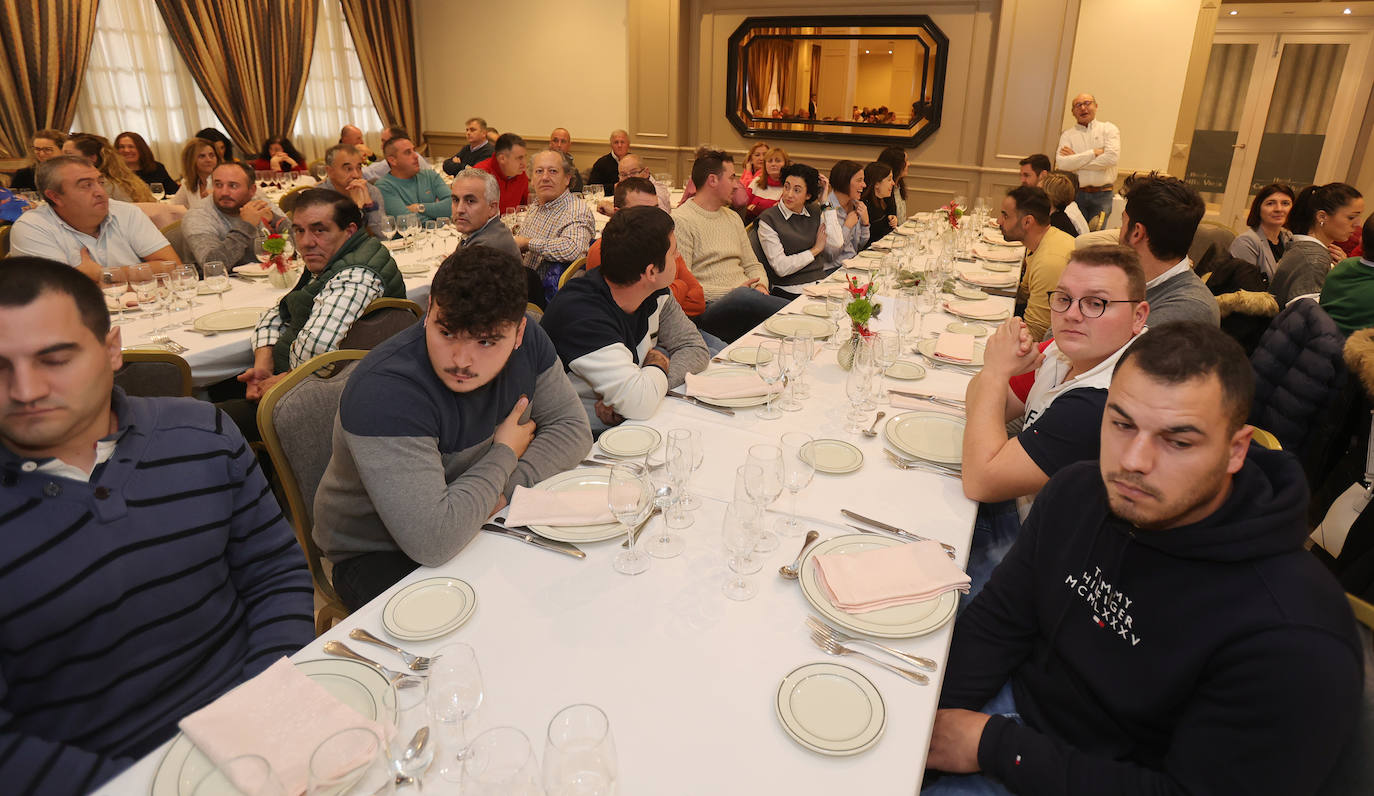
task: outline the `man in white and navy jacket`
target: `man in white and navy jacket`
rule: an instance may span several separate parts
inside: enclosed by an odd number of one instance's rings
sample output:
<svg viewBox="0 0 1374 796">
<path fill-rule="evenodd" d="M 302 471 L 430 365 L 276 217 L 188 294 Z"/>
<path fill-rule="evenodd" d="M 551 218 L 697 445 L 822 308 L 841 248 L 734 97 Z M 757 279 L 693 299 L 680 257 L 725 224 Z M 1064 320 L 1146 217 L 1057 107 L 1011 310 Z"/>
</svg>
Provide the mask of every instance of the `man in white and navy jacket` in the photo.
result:
<svg viewBox="0 0 1374 796">
<path fill-rule="evenodd" d="M 682 384 L 688 372 L 699 372 L 708 365 L 709 354 L 701 336 L 668 289 L 676 275 L 676 244 L 673 219 L 657 207 L 636 207 L 620 210 L 602 232 L 602 266 L 568 282 L 551 301 L 542 323 L 583 402 L 594 434 L 628 419 L 646 419 L 653 414 L 669 389 Z"/>
</svg>

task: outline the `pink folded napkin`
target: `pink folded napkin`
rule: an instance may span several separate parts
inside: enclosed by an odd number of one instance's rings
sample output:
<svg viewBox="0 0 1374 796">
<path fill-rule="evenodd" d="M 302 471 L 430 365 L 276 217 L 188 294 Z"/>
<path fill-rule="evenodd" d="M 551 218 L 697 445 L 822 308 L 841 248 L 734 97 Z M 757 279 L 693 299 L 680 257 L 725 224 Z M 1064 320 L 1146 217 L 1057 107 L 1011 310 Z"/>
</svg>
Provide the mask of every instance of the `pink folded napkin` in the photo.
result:
<svg viewBox="0 0 1374 796">
<path fill-rule="evenodd" d="M 592 525 L 613 522 L 614 518 L 610 511 L 605 490 L 552 491 L 516 486 L 505 523 L 510 526 L 523 526 L 533 524 L 560 526 Z"/>
<path fill-rule="evenodd" d="M 841 286 L 834 284 L 810 284 L 803 287 L 803 291 L 806 296 L 811 297 L 823 298 L 830 295 L 845 296 L 845 289 Z"/>
<path fill-rule="evenodd" d="M 967 590 L 971 579 L 946 554 L 937 541 L 922 541 L 874 549 L 852 554 L 825 554 L 816 556 L 819 579 L 833 605 L 849 613 L 864 613 L 885 608 L 930 600 L 952 590 Z"/>
<path fill-rule="evenodd" d="M 946 331 L 939 334 L 934 352 L 937 357 L 955 362 L 970 363 L 974 360 L 976 338 L 972 335 L 956 333 Z"/>
<path fill-rule="evenodd" d="M 322 742 L 338 731 L 353 727 L 369 727 L 385 739 L 387 732 L 381 725 L 362 716 L 298 670 L 286 658 L 282 658 L 252 679 L 179 721 L 180 730 L 217 766 L 235 757 L 248 754 L 260 755 L 269 762 L 276 777 L 290 795 L 303 793 L 307 785 L 310 756 Z M 361 746 L 357 757 L 368 752 Z"/>
<path fill-rule="evenodd" d="M 706 399 L 719 399 L 757 397 L 782 391 L 782 381 L 777 382 L 770 386 L 752 370 L 734 369 L 725 376 L 707 378 L 701 375 L 688 373 L 686 377 L 686 392 L 688 396 Z"/>
</svg>

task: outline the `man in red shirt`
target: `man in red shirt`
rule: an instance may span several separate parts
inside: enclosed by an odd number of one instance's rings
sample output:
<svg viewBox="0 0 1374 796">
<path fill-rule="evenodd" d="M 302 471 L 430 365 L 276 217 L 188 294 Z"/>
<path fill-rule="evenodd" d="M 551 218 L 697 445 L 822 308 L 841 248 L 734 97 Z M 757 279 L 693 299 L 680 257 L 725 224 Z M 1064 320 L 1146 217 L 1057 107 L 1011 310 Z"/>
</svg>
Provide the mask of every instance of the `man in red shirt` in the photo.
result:
<svg viewBox="0 0 1374 796">
<path fill-rule="evenodd" d="M 475 167 L 491 174 L 495 177 L 500 188 L 499 208 L 502 213 L 528 203 L 529 179 L 526 173 L 526 143 L 521 136 L 511 133 L 500 134 L 495 144 L 494 155 L 477 163 Z"/>
</svg>

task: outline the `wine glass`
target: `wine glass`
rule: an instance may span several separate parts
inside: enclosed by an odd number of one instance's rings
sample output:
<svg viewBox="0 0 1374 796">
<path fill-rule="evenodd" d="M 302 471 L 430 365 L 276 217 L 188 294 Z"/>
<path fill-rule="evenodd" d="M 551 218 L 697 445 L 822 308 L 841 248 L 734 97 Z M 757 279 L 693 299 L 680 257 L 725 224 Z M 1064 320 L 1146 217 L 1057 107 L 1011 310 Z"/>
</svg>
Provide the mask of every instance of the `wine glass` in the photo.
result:
<svg viewBox="0 0 1374 796">
<path fill-rule="evenodd" d="M 428 219 L 423 222 L 424 237 L 427 251 L 431 251 L 436 247 L 437 243 L 438 221 L 433 219 Z"/>
<path fill-rule="evenodd" d="M 845 389 L 850 408 L 846 416 L 847 423 L 844 429 L 848 432 L 858 434 L 865 430 L 866 415 L 862 407 L 871 388 L 872 351 L 864 341 L 860 340 L 854 351 L 853 363 L 846 377 Z"/>
<path fill-rule="evenodd" d="M 755 597 L 758 588 L 746 579 L 745 575 L 750 571 L 746 559 L 755 548 L 756 540 L 756 532 L 746 516 L 733 503 L 727 507 L 722 528 L 722 538 L 727 554 L 727 565 L 734 577 L 727 580 L 722 589 L 725 595 L 730 599 L 738 601 L 745 601 Z"/>
<path fill-rule="evenodd" d="M 799 330 L 795 336 L 797 341 L 796 345 L 799 355 L 798 359 L 799 365 L 794 386 L 794 396 L 800 399 L 810 398 L 811 392 L 810 386 L 806 380 L 806 374 L 815 352 L 815 341 L 813 333 L 809 330 Z M 833 337 L 839 337 L 838 333 Z"/>
<path fill-rule="evenodd" d="M 419 222 L 418 216 L 413 213 L 407 213 L 397 217 L 397 227 L 398 231 L 407 242 L 407 248 L 411 241 L 416 233 Z"/>
<path fill-rule="evenodd" d="M 397 778 L 397 785 L 407 781 L 413 785 L 419 785 L 419 775 L 424 773 L 434 758 L 434 745 L 431 741 L 420 745 L 415 743 L 421 732 L 428 733 L 430 720 L 426 697 L 428 678 L 414 676 L 401 676 L 383 694 L 383 714 L 391 719 L 393 732 L 389 733 L 387 747 L 392 769 Z"/>
<path fill-rule="evenodd" d="M 691 454 L 691 470 L 694 474 L 702 465 L 704 461 L 704 445 L 701 431 L 697 429 L 676 428 L 669 431 L 670 440 L 676 434 L 685 435 L 689 442 Z M 690 490 L 690 478 L 682 485 L 681 492 L 682 507 L 690 511 L 700 508 L 701 502 Z"/>
<path fill-rule="evenodd" d="M 157 316 L 155 302 L 158 290 L 156 277 L 151 265 L 144 263 L 128 266 L 128 277 L 129 285 L 134 291 L 139 301 L 140 306 L 144 307 L 150 311 L 148 317 L 153 317 Z"/>
<path fill-rule="evenodd" d="M 482 733 L 474 739 L 463 759 L 463 796 L 514 796 L 521 794 L 533 796 L 539 792 L 539 773 L 529 741 L 523 732 L 513 727 L 496 727 Z"/>
<path fill-rule="evenodd" d="M 165 186 L 160 182 L 149 183 L 150 190 L 155 200 L 159 202 L 165 198 Z"/>
<path fill-rule="evenodd" d="M 782 370 L 787 380 L 783 399 L 780 403 L 780 408 L 785 411 L 799 411 L 803 407 L 796 394 L 796 385 L 803 373 L 810 356 L 810 342 L 803 343 L 796 335 L 785 337 L 780 347 Z"/>
<path fill-rule="evenodd" d="M 919 315 L 918 338 L 933 336 L 926 329 L 926 317 L 937 308 L 938 300 L 938 284 L 941 280 L 937 271 L 937 276 L 927 284 L 918 288 L 915 294 L 915 308 Z"/>
<path fill-rule="evenodd" d="M 647 516 L 653 505 L 653 496 L 640 468 L 617 463 L 612 469 L 608 484 L 608 504 L 612 513 L 621 524 L 625 526 L 629 545 L 614 558 L 613 569 L 623 574 L 634 575 L 642 573 L 649 567 L 650 557 L 638 548 L 632 530 Z"/>
<path fill-rule="evenodd" d="M 781 412 L 773 406 L 773 397 L 775 393 L 773 387 L 782 377 L 781 350 L 780 341 L 773 340 L 761 342 L 757 347 L 754 366 L 757 373 L 767 386 L 767 391 L 765 409 L 757 413 L 756 418 L 762 420 L 771 420 L 781 417 Z"/>
<path fill-rule="evenodd" d="M 172 288 L 175 296 L 183 302 L 189 318 L 179 326 L 192 326 L 194 319 L 194 299 L 197 294 L 199 286 L 199 277 L 193 265 L 183 265 L 173 269 L 171 274 Z"/>
<path fill-rule="evenodd" d="M 217 766 L 200 780 L 193 792 L 193 796 L 211 796 L 215 794 L 234 793 L 244 796 L 284 796 L 285 792 L 270 763 L 260 755 L 247 754 L 231 758 Z"/>
<path fill-rule="evenodd" d="M 659 448 L 662 454 L 662 461 L 655 464 L 646 460 L 647 473 L 656 503 L 660 501 L 664 511 L 664 528 L 643 544 L 645 552 L 656 558 L 671 558 L 680 554 L 685 547 L 685 541 L 681 536 L 670 532 L 670 528 L 682 528 L 691 524 L 691 518 L 680 507 L 678 483 L 678 475 L 685 469 L 689 473 L 690 452 L 665 441 Z"/>
<path fill-rule="evenodd" d="M 102 292 L 106 297 L 114 302 L 119 314 L 116 319 L 117 323 L 122 322 L 125 313 L 123 299 L 124 294 L 128 292 L 129 286 L 126 269 L 105 267 L 101 272 L 100 285 Z"/>
<path fill-rule="evenodd" d="M 437 773 L 446 780 L 457 783 L 461 778 L 461 762 L 467 743 L 465 723 L 475 715 L 483 700 L 484 691 L 482 674 L 473 648 L 465 643 L 453 643 L 440 648 L 431 658 L 427 699 L 429 716 L 437 731 L 440 761 Z"/>
<path fill-rule="evenodd" d="M 886 389 L 885 376 L 886 369 L 894 365 L 899 358 L 901 352 L 899 335 L 894 332 L 885 331 L 874 333 L 871 344 L 873 352 L 874 370 L 874 384 L 877 403 L 888 404 L 892 401 Z"/>
<path fill-rule="evenodd" d="M 760 477 L 757 466 L 745 464 L 737 468 L 732 502 L 731 506 L 735 508 L 736 512 L 748 525 L 754 535 L 756 546 L 742 557 L 743 572 L 747 574 L 759 571 L 762 567 L 762 561 L 754 555 L 760 536 L 764 533 L 763 524 L 763 511 L 750 495 L 747 485 L 750 481 Z"/>
<path fill-rule="evenodd" d="M 560 710 L 549 723 L 543 756 L 543 783 L 547 796 L 612 796 L 616 791 L 617 768 L 616 749 L 607 717 L 601 709 L 591 704 L 576 704 Z"/>
<path fill-rule="evenodd" d="M 224 310 L 224 293 L 231 288 L 227 270 L 223 262 L 219 261 L 208 261 L 202 265 L 202 271 L 206 288 L 218 296 L 220 310 Z"/>
<path fill-rule="evenodd" d="M 745 464 L 758 468 L 746 474 L 746 490 L 751 499 L 758 504 L 761 513 L 766 511 L 767 507 L 780 496 L 783 488 L 782 453 L 779 446 L 764 444 L 750 446 Z M 755 547 L 759 552 L 770 552 L 778 547 L 779 541 L 777 535 L 764 527 Z"/>
<path fill-rule="evenodd" d="M 318 745 L 310 757 L 306 796 L 370 796 L 394 793 L 395 777 L 391 770 L 385 743 L 372 727 L 353 727 L 335 732 Z"/>
<path fill-rule="evenodd" d="M 916 328 L 918 319 L 917 298 L 919 291 L 919 287 L 909 287 L 898 290 L 895 314 L 895 324 L 899 337 L 898 345 L 900 349 L 905 350 L 905 339 L 911 335 Z"/>
<path fill-rule="evenodd" d="M 846 337 L 843 332 L 848 328 L 845 297 L 837 294 L 828 294 L 825 298 L 826 306 L 829 317 L 836 330 L 826 343 L 826 348 L 832 350 L 839 349 Z"/>
<path fill-rule="evenodd" d="M 788 432 L 781 435 L 780 444 L 782 455 L 782 482 L 792 495 L 792 509 L 790 517 L 778 520 L 777 529 L 781 535 L 791 537 L 799 536 L 802 532 L 802 523 L 799 522 L 797 505 L 799 492 L 811 482 L 815 472 L 814 459 L 808 457 L 807 447 L 813 443 L 812 435 L 800 432 Z"/>
<path fill-rule="evenodd" d="M 379 230 L 382 240 L 391 240 L 395 238 L 398 233 L 397 220 L 395 216 L 389 215 L 384 215 L 379 226 Z"/>
</svg>

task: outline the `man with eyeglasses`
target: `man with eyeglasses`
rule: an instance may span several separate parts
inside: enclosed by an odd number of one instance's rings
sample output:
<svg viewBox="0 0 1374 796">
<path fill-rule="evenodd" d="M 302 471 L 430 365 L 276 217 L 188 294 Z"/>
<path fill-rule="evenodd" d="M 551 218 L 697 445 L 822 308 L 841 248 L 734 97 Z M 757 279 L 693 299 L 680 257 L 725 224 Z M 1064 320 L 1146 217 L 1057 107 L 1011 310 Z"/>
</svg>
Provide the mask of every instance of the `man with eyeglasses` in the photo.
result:
<svg viewBox="0 0 1374 796">
<path fill-rule="evenodd" d="M 536 205 L 530 209 L 515 240 L 523 254 L 524 265 L 541 275 L 547 298 L 551 298 L 556 289 L 559 276 L 573 261 L 585 256 L 595 232 L 595 221 L 585 202 L 572 196 L 568 189 L 570 177 L 562 152 L 547 149 L 534 157 L 532 173 Z"/>
<path fill-rule="evenodd" d="M 653 178 L 649 168 L 638 155 L 631 153 L 621 158 L 618 164 L 619 182 L 632 177 L 638 177 L 650 180 L 655 188 L 659 208 L 666 212 L 671 212 L 671 189 Z"/>
<path fill-rule="evenodd" d="M 12 176 L 9 187 L 13 191 L 37 191 L 35 173 L 38 166 L 44 162 L 62 154 L 62 147 L 68 137 L 60 131 L 51 129 L 40 129 L 30 139 L 33 164 L 17 170 Z"/>
<path fill-rule="evenodd" d="M 1056 158 L 1056 169 L 1063 171 L 1075 172 L 1080 180 L 1075 202 L 1090 221 L 1100 213 L 1110 215 L 1120 152 L 1120 132 L 1114 124 L 1096 119 L 1098 104 L 1093 95 L 1085 93 L 1074 98 L 1070 110 L 1077 124 L 1061 133 Z"/>
<path fill-rule="evenodd" d="M 1134 250 L 1120 245 L 1091 246 L 1074 252 L 1048 299 L 1053 342 L 1041 351 L 1021 318 L 1010 318 L 989 337 L 982 370 L 971 380 L 966 393 L 966 426 L 963 439 L 963 488 L 966 496 L 981 502 L 967 568 L 974 584 L 969 596 L 977 592 L 1013 543 L 1019 529 L 1018 500 L 1024 510 L 1050 477 L 1069 464 L 1098 457 L 1098 432 L 1114 363 L 1142 330 L 1149 314 L 1144 275 Z M 1016 396 L 1009 382 L 1012 377 L 1034 371 L 1035 380 L 1025 401 Z M 1014 436 L 1008 436 L 1006 424 L 1020 418 L 1023 429 Z"/>
</svg>

